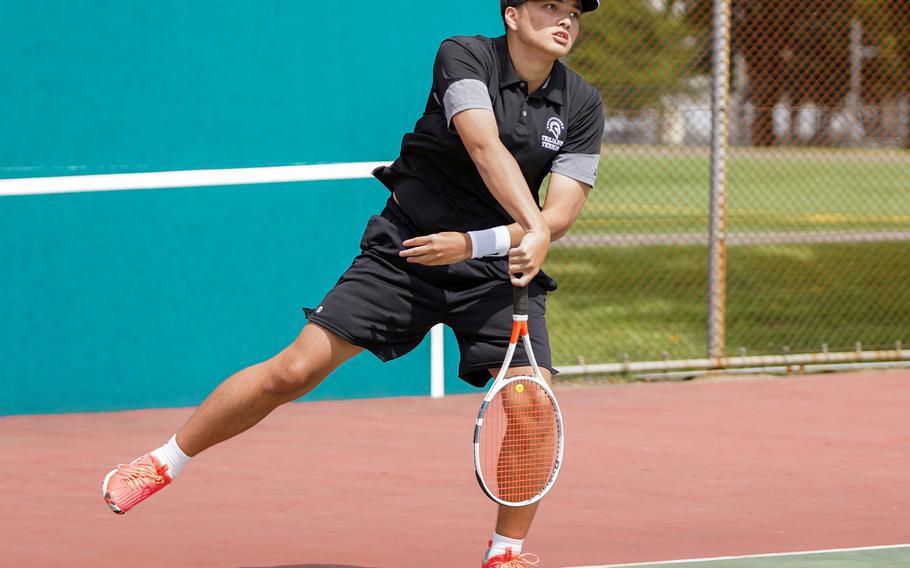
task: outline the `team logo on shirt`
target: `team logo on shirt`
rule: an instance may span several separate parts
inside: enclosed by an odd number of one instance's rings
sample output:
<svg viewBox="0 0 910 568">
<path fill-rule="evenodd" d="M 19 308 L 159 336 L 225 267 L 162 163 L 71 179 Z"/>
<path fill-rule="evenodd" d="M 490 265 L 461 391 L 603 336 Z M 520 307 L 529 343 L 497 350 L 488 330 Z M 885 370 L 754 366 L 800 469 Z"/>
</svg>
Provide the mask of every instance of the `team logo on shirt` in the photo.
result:
<svg viewBox="0 0 910 568">
<path fill-rule="evenodd" d="M 546 126 L 547 134 L 543 134 L 541 137 L 541 144 L 543 148 L 558 151 L 564 143 L 564 141 L 560 139 L 565 129 L 564 124 L 560 118 L 554 116 L 548 119 Z"/>
</svg>

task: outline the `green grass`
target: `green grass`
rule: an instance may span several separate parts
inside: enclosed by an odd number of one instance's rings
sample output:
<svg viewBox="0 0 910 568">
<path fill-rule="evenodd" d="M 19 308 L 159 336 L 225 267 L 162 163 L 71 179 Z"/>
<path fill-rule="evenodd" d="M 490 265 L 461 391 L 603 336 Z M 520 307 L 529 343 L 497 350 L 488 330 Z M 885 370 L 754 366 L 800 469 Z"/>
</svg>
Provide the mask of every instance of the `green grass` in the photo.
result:
<svg viewBox="0 0 910 568">
<path fill-rule="evenodd" d="M 734 149 L 729 161 L 728 218 L 731 231 L 910 230 L 910 151 L 782 149 Z M 574 228 L 576 233 L 688 233 L 705 231 L 708 223 L 710 165 L 707 152 L 699 149 L 670 149 L 635 146 L 609 146 L 604 149 L 599 168 L 598 183 Z"/>
<path fill-rule="evenodd" d="M 757 246 L 731 247 L 729 253 L 727 352 L 735 355 L 743 345 L 749 354 L 780 353 L 785 345 L 793 352 L 817 351 L 826 342 L 831 350 L 851 350 L 857 340 L 867 348 L 891 348 L 898 338 L 910 346 L 910 243 Z M 560 281 L 560 289 L 548 299 L 548 320 L 556 365 L 577 364 L 579 356 L 589 363 L 620 361 L 625 353 L 635 360 L 655 360 L 665 351 L 672 359 L 706 356 L 707 248 L 661 246 L 633 248 L 551 249 L 545 269 Z"/>
<path fill-rule="evenodd" d="M 728 253 L 727 353 L 737 354 L 741 346 L 753 354 L 819 350 L 823 342 L 832 350 L 850 350 L 858 340 L 867 348 L 890 348 L 898 338 L 910 344 L 910 243 L 814 244 L 767 246 L 733 246 Z M 695 246 L 654 246 L 637 248 L 552 248 L 545 268 L 560 281 L 560 290 L 549 299 L 548 320 L 557 364 L 613 362 L 627 354 L 634 360 L 659 359 L 665 351 L 672 358 L 704 357 L 706 350 L 707 249 Z M 732 149 L 729 164 L 728 225 L 731 232 L 910 231 L 910 152 L 899 150 L 790 149 Z M 602 156 L 597 184 L 572 232 L 576 234 L 706 234 L 708 225 L 709 159 L 706 149 L 629 146 L 606 146 Z"/>
</svg>

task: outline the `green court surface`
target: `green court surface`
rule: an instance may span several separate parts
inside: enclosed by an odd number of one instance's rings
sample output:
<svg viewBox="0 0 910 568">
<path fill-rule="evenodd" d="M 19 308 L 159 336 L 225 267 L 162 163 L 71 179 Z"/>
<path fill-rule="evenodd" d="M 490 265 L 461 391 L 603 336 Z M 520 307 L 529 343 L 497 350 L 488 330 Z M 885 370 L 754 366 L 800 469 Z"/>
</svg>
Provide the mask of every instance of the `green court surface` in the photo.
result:
<svg viewBox="0 0 910 568">
<path fill-rule="evenodd" d="M 910 544 L 889 546 L 802 552 L 707 558 L 687 560 L 675 560 L 651 563 L 612 564 L 599 566 L 577 567 L 575 568 L 661 568 L 666 567 L 685 568 L 903 568 L 910 566 Z"/>
</svg>

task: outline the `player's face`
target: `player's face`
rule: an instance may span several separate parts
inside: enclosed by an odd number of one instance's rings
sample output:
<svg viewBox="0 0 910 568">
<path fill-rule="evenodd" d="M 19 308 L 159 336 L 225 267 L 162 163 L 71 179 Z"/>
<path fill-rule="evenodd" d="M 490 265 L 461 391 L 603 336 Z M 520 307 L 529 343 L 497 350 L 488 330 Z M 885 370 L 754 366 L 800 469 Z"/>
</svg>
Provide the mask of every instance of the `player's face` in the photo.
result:
<svg viewBox="0 0 910 568">
<path fill-rule="evenodd" d="M 523 42 L 555 57 L 563 57 L 570 52 L 578 36 L 580 28 L 581 7 L 577 0 L 529 0 L 516 11 L 516 31 Z"/>
</svg>

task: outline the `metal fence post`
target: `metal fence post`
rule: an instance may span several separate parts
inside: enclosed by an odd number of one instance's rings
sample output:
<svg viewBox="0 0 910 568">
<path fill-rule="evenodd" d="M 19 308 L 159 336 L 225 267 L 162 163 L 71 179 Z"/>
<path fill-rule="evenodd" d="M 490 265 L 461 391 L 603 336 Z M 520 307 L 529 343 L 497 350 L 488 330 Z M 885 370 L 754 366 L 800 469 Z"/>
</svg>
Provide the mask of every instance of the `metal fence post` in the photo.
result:
<svg viewBox="0 0 910 568">
<path fill-rule="evenodd" d="M 715 0 L 713 8 L 712 59 L 713 64 L 711 159 L 711 180 L 709 254 L 708 327 L 708 358 L 720 358 L 724 356 L 725 343 L 726 271 L 726 239 L 727 235 L 726 218 L 727 154 L 729 139 L 729 93 L 731 0 Z"/>
</svg>

